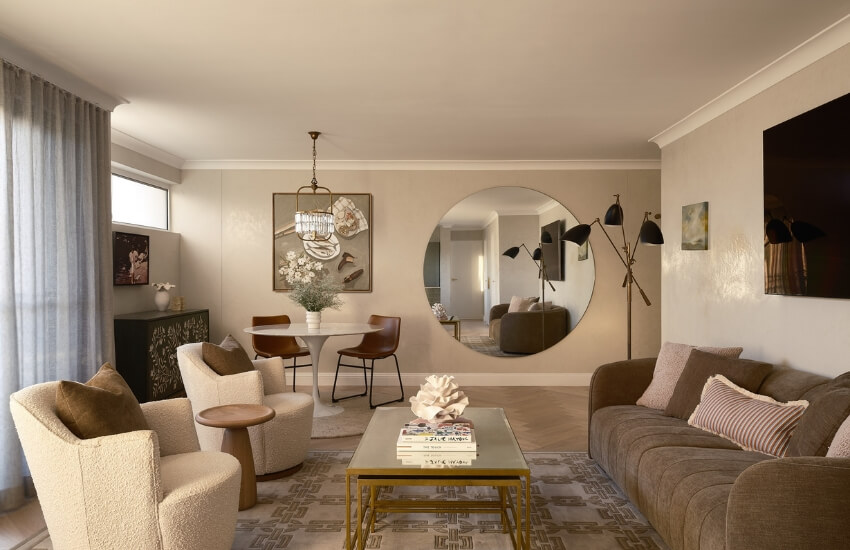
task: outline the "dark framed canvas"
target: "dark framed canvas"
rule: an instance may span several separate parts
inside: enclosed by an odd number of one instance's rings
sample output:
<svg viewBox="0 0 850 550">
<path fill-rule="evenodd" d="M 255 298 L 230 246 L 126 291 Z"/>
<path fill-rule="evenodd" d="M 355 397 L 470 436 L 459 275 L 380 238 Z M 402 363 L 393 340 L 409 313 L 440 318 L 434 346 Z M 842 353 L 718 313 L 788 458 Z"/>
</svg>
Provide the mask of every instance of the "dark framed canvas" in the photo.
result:
<svg viewBox="0 0 850 550">
<path fill-rule="evenodd" d="M 327 276 L 339 282 L 345 292 L 372 292 L 372 195 L 368 193 L 333 193 L 332 200 L 335 224 L 335 231 L 330 241 L 316 244 L 300 240 L 294 231 L 295 193 L 273 193 L 273 291 L 285 291 L 292 290 L 278 270 L 288 252 L 305 253 L 312 259 L 323 263 Z M 310 192 L 299 196 L 299 209 L 310 209 L 327 207 L 327 195 L 313 196 Z"/>
<path fill-rule="evenodd" d="M 117 286 L 132 285 L 149 285 L 149 269 L 150 257 L 149 236 L 145 235 L 119 232 L 113 232 L 113 284 Z"/>
</svg>

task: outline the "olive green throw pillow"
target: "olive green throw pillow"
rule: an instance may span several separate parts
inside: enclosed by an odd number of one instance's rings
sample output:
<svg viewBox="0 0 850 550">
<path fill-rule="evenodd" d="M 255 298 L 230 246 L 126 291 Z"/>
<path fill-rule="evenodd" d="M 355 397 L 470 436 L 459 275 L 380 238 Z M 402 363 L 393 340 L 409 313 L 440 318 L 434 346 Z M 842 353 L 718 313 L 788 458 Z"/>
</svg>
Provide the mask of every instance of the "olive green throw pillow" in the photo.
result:
<svg viewBox="0 0 850 550">
<path fill-rule="evenodd" d="M 750 392 L 755 392 L 773 368 L 771 364 L 767 363 L 743 359 L 729 358 L 693 349 L 690 354 L 666 408 L 663 414 L 687 420 L 695 410 L 700 401 L 703 388 L 710 377 L 716 375 L 722 375 L 738 386 Z"/>
<path fill-rule="evenodd" d="M 60 381 L 56 396 L 56 411 L 59 418 L 78 438 L 85 439 L 118 434 L 132 431 L 149 429 L 140 405 L 121 375 L 108 363 L 104 363 L 94 377 L 84 384 L 70 381 Z"/>
<path fill-rule="evenodd" d="M 233 375 L 254 370 L 254 367 L 247 353 L 241 346 L 235 338 L 228 334 L 222 342 L 220 346 L 206 342 L 202 343 L 202 359 L 211 369 L 221 376 Z"/>
</svg>

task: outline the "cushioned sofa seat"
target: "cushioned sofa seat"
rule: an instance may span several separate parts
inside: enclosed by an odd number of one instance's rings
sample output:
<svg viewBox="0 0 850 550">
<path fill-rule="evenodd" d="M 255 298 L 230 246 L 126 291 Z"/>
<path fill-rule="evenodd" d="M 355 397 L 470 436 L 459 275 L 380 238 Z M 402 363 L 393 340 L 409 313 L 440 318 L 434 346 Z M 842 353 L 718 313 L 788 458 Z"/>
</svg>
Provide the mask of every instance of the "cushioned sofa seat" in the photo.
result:
<svg viewBox="0 0 850 550">
<path fill-rule="evenodd" d="M 681 419 L 665 416 L 661 411 L 633 405 L 623 405 L 606 407 L 595 412 L 591 418 L 589 443 L 591 454 L 622 489 L 633 502 L 638 502 L 639 488 L 640 464 L 644 454 L 648 451 L 660 447 L 687 447 L 729 449 L 741 450 L 738 446 L 724 439 L 689 425 Z"/>
<path fill-rule="evenodd" d="M 725 526 L 727 502 L 734 482 L 747 467 L 772 457 L 758 453 L 730 449 L 678 447 L 657 447 L 644 452 L 639 465 L 638 499 L 634 501 L 666 541 L 676 548 L 693 549 L 714 549 L 723 550 L 725 546 Z"/>
</svg>

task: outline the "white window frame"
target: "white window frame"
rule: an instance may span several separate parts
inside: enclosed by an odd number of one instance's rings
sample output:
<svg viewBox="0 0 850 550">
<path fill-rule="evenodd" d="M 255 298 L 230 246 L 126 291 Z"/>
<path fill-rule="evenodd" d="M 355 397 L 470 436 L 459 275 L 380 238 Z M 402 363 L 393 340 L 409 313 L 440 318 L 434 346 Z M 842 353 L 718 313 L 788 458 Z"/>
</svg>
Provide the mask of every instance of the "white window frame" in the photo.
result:
<svg viewBox="0 0 850 550">
<path fill-rule="evenodd" d="M 160 227 L 141 224 L 137 224 L 114 219 L 114 213 L 112 223 L 117 224 L 130 226 L 143 227 L 164 231 L 170 231 L 170 211 L 171 207 L 170 202 L 170 190 L 167 186 L 157 185 L 143 180 L 137 177 L 133 177 L 113 169 L 111 172 L 111 177 L 117 177 L 127 181 L 161 190 L 166 193 L 165 217 L 166 227 Z"/>
</svg>

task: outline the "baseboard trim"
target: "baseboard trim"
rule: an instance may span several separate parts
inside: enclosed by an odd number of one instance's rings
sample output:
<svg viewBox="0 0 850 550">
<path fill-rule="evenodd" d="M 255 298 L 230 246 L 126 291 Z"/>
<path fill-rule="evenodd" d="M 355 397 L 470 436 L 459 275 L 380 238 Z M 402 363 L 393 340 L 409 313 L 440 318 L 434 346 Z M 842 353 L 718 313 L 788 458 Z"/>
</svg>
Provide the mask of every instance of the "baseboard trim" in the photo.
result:
<svg viewBox="0 0 850 550">
<path fill-rule="evenodd" d="M 456 383 L 461 387 L 466 386 L 589 386 L 592 373 L 454 373 Z M 363 385 L 363 373 L 340 373 L 337 383 L 338 386 L 354 387 Z M 402 381 L 405 386 L 419 386 L 425 382 L 426 377 L 435 373 L 402 373 Z M 395 373 L 375 373 L 373 381 L 375 386 L 398 386 L 398 379 Z M 334 373 L 319 373 L 318 377 L 320 386 L 332 386 L 334 379 Z M 302 384 L 304 375 L 300 374 L 297 380 Z M 287 376 L 291 376 L 291 372 L 287 372 Z"/>
</svg>

